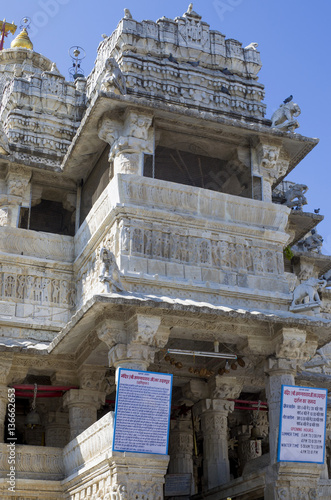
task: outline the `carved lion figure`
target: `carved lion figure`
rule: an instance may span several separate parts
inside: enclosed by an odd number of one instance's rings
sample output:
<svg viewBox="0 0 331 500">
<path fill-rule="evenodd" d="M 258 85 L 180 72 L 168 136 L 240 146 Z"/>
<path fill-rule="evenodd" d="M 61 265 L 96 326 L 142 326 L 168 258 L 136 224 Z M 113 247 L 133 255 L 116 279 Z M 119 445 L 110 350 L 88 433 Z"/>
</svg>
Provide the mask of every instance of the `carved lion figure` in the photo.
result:
<svg viewBox="0 0 331 500">
<path fill-rule="evenodd" d="M 274 127 L 287 130 L 291 130 L 298 127 L 299 125 L 297 121 L 293 119 L 301 114 L 301 110 L 299 106 L 291 101 L 287 103 L 281 105 L 273 114 L 271 118 L 272 124 L 271 126 Z"/>
<path fill-rule="evenodd" d="M 293 208 L 296 207 L 299 209 L 301 209 L 303 205 L 307 205 L 307 198 L 303 195 L 307 192 L 308 188 L 306 185 L 302 184 L 295 184 L 289 188 L 284 194 L 285 198 L 285 203 L 289 208 Z"/>
<path fill-rule="evenodd" d="M 290 308 L 294 308 L 301 304 L 312 304 L 310 303 L 320 304 L 321 300 L 317 291 L 325 287 L 327 283 L 326 280 L 312 277 L 307 280 L 296 287 L 293 292 L 293 300 Z"/>
</svg>

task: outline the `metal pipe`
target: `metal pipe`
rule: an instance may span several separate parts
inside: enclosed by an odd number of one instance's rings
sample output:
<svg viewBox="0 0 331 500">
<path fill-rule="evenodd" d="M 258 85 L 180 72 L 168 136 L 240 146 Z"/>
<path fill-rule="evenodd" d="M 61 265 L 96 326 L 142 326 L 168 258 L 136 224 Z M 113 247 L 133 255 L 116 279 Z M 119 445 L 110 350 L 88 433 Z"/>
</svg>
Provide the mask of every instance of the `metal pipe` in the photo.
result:
<svg viewBox="0 0 331 500">
<path fill-rule="evenodd" d="M 216 352 L 197 351 L 189 350 L 173 349 L 169 349 L 168 348 L 167 353 L 171 354 L 188 355 L 195 356 L 208 357 L 226 359 L 231 359 L 236 360 L 237 356 L 233 354 L 227 354 Z"/>
</svg>

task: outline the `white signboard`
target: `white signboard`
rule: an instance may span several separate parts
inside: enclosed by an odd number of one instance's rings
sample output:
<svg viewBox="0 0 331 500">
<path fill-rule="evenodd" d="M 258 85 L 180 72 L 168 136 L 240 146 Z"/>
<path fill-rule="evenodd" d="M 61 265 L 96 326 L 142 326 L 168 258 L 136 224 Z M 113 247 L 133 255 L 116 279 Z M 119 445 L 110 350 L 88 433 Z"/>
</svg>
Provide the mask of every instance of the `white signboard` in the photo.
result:
<svg viewBox="0 0 331 500">
<path fill-rule="evenodd" d="M 116 402 L 113 447 L 114 451 L 167 454 L 168 450 L 168 445 L 171 403 L 172 381 L 173 375 L 125 369 L 119 369 Z"/>
<path fill-rule="evenodd" d="M 327 401 L 327 389 L 321 389 L 282 385 L 282 392 L 278 452 L 278 461 L 305 462 L 323 463 L 325 450 L 326 411 Z"/>
</svg>

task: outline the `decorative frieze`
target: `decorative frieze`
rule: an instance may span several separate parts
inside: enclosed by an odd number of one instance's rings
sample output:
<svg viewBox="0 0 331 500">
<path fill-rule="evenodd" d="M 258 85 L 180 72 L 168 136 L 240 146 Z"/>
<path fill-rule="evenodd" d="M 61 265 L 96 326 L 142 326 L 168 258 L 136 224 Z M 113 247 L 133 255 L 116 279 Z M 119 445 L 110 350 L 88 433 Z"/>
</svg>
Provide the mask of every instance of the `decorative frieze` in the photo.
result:
<svg viewBox="0 0 331 500">
<path fill-rule="evenodd" d="M 70 309 L 75 306 L 75 291 L 72 282 L 64 279 L 29 275 L 18 274 L 6 272 L 0 272 L 0 299 L 6 300 L 10 299 L 15 302 L 55 306 Z"/>
<path fill-rule="evenodd" d="M 259 248 L 256 243 L 249 239 L 231 237 L 222 235 L 222 240 L 219 234 L 209 238 L 202 238 L 197 236 L 183 235 L 183 229 L 178 227 L 159 229 L 153 229 L 152 225 L 146 225 L 139 227 L 135 226 L 123 226 L 121 233 L 121 250 L 123 255 L 141 256 L 150 259 L 154 259 L 213 268 L 222 269 L 226 271 L 236 271 L 251 274 L 284 274 L 283 253 L 272 248 Z"/>
</svg>

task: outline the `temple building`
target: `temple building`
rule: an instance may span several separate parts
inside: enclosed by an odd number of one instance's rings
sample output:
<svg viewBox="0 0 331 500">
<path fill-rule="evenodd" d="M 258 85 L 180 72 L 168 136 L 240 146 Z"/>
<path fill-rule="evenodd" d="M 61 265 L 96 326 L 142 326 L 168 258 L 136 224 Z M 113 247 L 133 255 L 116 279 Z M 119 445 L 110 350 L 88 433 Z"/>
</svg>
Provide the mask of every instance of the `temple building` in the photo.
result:
<svg viewBox="0 0 331 500">
<path fill-rule="evenodd" d="M 331 412 L 326 418 L 326 452 L 324 462 L 279 461 L 278 451 L 282 385 L 327 389 L 331 380 L 331 256 L 322 255 L 322 238 L 315 229 L 324 216 L 306 211 L 308 186 L 287 181 L 286 177 L 317 144 L 318 140 L 298 134 L 300 108 L 290 95 L 270 118 L 266 112 L 264 87 L 258 78 L 262 63 L 255 43 L 245 46 L 211 28 L 191 6 L 180 18 L 136 21 L 128 9 L 111 36 L 102 38 L 91 75 L 67 81 L 54 62 L 34 51 L 26 28 L 0 54 L 0 468 L 0 497 L 4 500 L 201 500 L 267 500 L 330 499 L 330 462 Z M 112 445 L 118 368 L 172 374 L 173 380 L 168 454 L 115 452 Z M 15 436 L 10 432 L 14 414 Z"/>
</svg>

